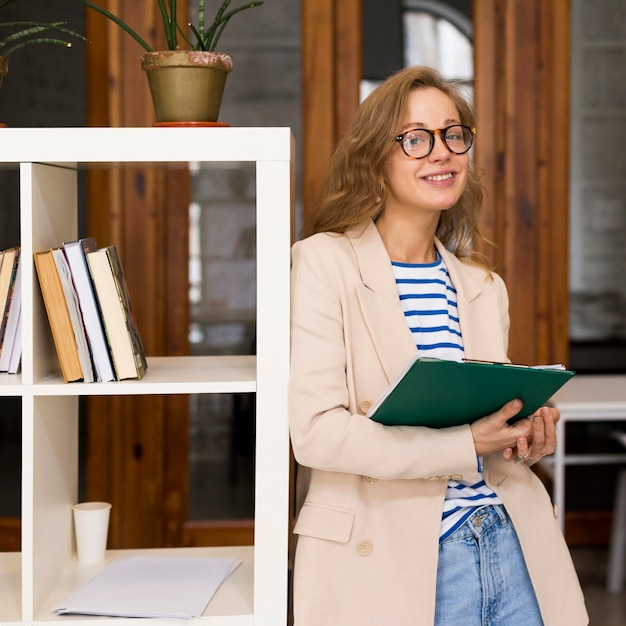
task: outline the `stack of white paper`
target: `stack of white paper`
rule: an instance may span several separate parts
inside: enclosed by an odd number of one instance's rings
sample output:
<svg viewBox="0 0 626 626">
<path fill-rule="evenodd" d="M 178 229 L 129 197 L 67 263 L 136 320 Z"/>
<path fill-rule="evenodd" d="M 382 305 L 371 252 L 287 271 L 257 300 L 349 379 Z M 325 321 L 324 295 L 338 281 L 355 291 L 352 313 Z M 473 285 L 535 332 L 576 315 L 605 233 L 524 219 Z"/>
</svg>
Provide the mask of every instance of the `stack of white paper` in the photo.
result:
<svg viewBox="0 0 626 626">
<path fill-rule="evenodd" d="M 205 608 L 224 580 L 241 564 L 240 560 L 228 558 L 182 558 L 140 556 L 116 559 L 104 570 L 52 609 L 59 614 L 77 614 L 128 617 L 154 617 L 189 618 L 201 616 Z"/>
</svg>

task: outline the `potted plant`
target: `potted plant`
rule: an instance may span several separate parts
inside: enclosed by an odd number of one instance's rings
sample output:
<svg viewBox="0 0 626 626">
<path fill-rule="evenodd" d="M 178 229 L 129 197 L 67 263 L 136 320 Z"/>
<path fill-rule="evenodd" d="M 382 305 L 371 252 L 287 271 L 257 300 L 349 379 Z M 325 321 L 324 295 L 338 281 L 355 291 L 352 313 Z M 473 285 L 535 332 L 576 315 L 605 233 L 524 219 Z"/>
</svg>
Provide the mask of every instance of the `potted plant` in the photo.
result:
<svg viewBox="0 0 626 626">
<path fill-rule="evenodd" d="M 20 49 L 30 45 L 49 44 L 71 47 L 71 42 L 67 40 L 67 35 L 85 40 L 84 36 L 66 27 L 64 22 L 52 22 L 48 23 L 33 21 L 12 21 L 8 22 L 0 22 L 0 87 L 5 74 L 8 72 L 9 61 L 8 56 Z M 7 0 L 0 5 L 1 9 L 17 0 Z"/>
<path fill-rule="evenodd" d="M 142 67 L 147 76 L 158 124 L 217 124 L 222 97 L 228 73 L 232 70 L 233 63 L 230 55 L 215 50 L 224 30 L 233 16 L 245 10 L 262 5 L 264 0 L 256 0 L 229 10 L 230 0 L 223 0 L 210 23 L 205 18 L 205 0 L 197 0 L 197 21 L 183 29 L 176 17 L 177 0 L 156 0 L 161 13 L 168 50 L 156 51 L 128 24 L 117 16 L 90 0 L 78 0 L 88 7 L 102 14 L 119 26 L 142 46 L 145 52 L 141 58 Z"/>
</svg>

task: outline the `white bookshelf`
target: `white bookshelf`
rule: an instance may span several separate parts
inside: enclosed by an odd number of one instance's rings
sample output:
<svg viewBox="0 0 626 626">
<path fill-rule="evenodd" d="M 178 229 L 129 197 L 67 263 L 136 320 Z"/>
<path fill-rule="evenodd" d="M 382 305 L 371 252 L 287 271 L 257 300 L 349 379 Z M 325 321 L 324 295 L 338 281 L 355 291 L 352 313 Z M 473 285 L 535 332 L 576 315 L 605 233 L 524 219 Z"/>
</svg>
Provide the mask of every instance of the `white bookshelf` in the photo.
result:
<svg viewBox="0 0 626 626">
<path fill-rule="evenodd" d="M 279 626 L 287 620 L 289 455 L 286 395 L 289 357 L 289 288 L 294 142 L 289 128 L 9 128 L 1 130 L 0 167 L 19 167 L 23 297 L 22 314 L 22 374 L 0 374 L 0 397 L 18 396 L 22 401 L 22 553 L 0 553 L 0 625 L 68 621 L 87 624 L 111 618 L 58 616 L 50 609 L 105 565 L 85 566 L 76 561 L 71 511 L 78 494 L 78 398 L 82 395 L 129 395 L 255 392 L 256 400 L 255 534 L 253 547 L 108 551 L 107 563 L 121 555 L 142 553 L 232 556 L 244 562 L 219 589 L 200 621 L 208 626 Z M 77 172 L 80 168 L 162 164 L 179 168 L 213 163 L 255 162 L 256 168 L 257 237 L 257 356 L 191 357 L 148 357 L 149 369 L 143 380 L 85 384 L 63 384 L 32 262 L 33 253 L 88 234 L 78 232 Z"/>
</svg>

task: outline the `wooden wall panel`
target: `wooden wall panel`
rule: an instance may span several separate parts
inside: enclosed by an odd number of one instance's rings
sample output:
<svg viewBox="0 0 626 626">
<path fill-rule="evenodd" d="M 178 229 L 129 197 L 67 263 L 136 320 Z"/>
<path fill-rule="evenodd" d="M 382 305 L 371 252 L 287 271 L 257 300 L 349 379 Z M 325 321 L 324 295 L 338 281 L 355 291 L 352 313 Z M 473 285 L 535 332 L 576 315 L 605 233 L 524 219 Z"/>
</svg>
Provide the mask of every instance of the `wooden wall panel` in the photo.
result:
<svg viewBox="0 0 626 626">
<path fill-rule="evenodd" d="M 336 136 L 341 136 L 348 130 L 359 102 L 360 83 L 362 74 L 362 39 L 361 2 L 353 0 L 338 0 L 335 5 L 335 21 L 336 61 L 333 65 L 336 69 L 335 86 L 338 95 L 335 114 L 335 122 Z"/>
<path fill-rule="evenodd" d="M 302 53 L 303 59 L 302 82 L 303 139 L 302 154 L 302 178 L 303 212 L 305 217 L 313 210 L 318 199 L 320 187 L 338 138 L 349 124 L 358 104 L 361 69 L 361 0 L 302 0 Z"/>
<path fill-rule="evenodd" d="M 0 552 L 19 552 L 21 548 L 21 518 L 9 518 L 5 517 L 0 519 Z"/>
<path fill-rule="evenodd" d="M 187 504 L 187 397 L 95 397 L 89 399 L 87 409 L 86 497 L 113 502 L 109 546 L 113 548 L 148 547 L 181 544 Z M 132 167 L 90 172 L 88 182 L 88 229 L 101 245 L 115 243 L 119 248 L 144 346 L 149 356 L 188 354 L 187 219 L 190 183 L 187 171 L 152 167 Z M 93 11 L 86 9 L 87 33 L 91 42 L 88 59 L 88 124 L 95 126 L 150 126 L 154 117 L 147 81 L 140 66 L 141 47 L 116 25 Z M 154 46 L 163 47 L 161 16 L 155 3 L 142 0 L 101 0 L 101 4 L 132 25 Z M 182 20 L 186 3 L 179 3 Z"/>
<path fill-rule="evenodd" d="M 504 126 L 505 99 L 495 77 L 504 75 L 503 65 L 504 55 L 494 53 L 499 44 L 498 34 L 503 28 L 504 19 L 499 2 L 485 2 L 480 7 L 481 19 L 474 20 L 474 28 L 475 89 L 474 94 L 475 108 L 478 115 L 477 124 L 477 139 L 473 150 L 481 170 L 482 180 L 485 190 L 481 220 L 481 228 L 484 236 L 494 243 L 503 228 L 503 214 L 497 210 L 496 199 L 502 195 L 502 184 L 504 172 L 504 143 L 502 134 L 496 131 Z M 484 251 L 497 261 L 500 257 L 493 249 L 485 247 Z"/>
<path fill-rule="evenodd" d="M 485 173 L 483 180 L 486 192 L 482 221 L 483 233 L 497 245 L 493 257 L 509 288 L 511 315 L 510 355 L 513 360 L 522 363 L 568 362 L 567 291 L 568 138 L 569 134 L 568 104 L 569 96 L 569 0 L 546 2 L 539 0 L 474 0 L 476 113 L 479 136 L 476 151 L 477 164 Z"/>
<path fill-rule="evenodd" d="M 335 103 L 334 68 L 335 52 L 333 30 L 334 25 L 333 10 L 333 0 L 303 0 L 302 11 L 303 40 L 302 44 L 303 64 L 302 72 L 303 116 L 302 177 L 303 209 L 305 217 L 313 206 L 318 197 L 318 189 L 331 156 L 334 139 L 334 117 Z"/>
<path fill-rule="evenodd" d="M 539 251 L 540 269 L 540 292 L 542 296 L 538 311 L 537 360 L 545 362 L 553 360 L 567 362 L 569 351 L 569 194 L 570 169 L 569 165 L 570 137 L 570 79 L 571 31 L 570 0 L 553 0 L 549 3 L 541 2 L 539 17 L 541 46 L 539 51 L 541 92 L 545 95 L 539 113 L 540 135 L 539 181 L 541 213 L 539 222 L 541 247 Z"/>
<path fill-rule="evenodd" d="M 535 344 L 534 303 L 534 285 L 537 261 L 534 243 L 537 210 L 536 149 L 537 120 L 535 78 L 537 68 L 533 62 L 537 57 L 536 2 L 506 2 L 505 19 L 505 70 L 507 79 L 504 84 L 506 113 L 505 141 L 506 149 L 504 154 L 506 178 L 502 208 L 505 212 L 504 230 L 502 234 L 503 262 L 502 271 L 509 286 L 509 292 L 512 328 L 511 347 L 512 359 L 524 363 L 535 362 L 529 348 Z"/>
</svg>

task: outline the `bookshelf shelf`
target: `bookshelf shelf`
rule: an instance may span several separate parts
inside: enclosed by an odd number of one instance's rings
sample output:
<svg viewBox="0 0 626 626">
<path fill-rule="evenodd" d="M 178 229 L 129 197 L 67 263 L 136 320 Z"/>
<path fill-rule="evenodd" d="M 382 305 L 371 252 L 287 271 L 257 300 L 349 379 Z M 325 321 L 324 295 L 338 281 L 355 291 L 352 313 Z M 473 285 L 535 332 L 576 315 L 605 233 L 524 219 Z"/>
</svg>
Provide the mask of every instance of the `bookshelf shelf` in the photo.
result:
<svg viewBox="0 0 626 626">
<path fill-rule="evenodd" d="M 20 621 L 21 609 L 20 603 L 21 597 L 21 555 L 18 553 L 5 553 L 0 555 L 0 623 L 15 621 Z"/>
<path fill-rule="evenodd" d="M 19 168 L 22 271 L 22 372 L 17 375 L 0 374 L 0 397 L 21 397 L 22 413 L 22 553 L 0 553 L 0 625 L 70 621 L 74 624 L 100 622 L 109 618 L 56 616 L 49 609 L 97 571 L 76 562 L 71 511 L 78 494 L 78 397 L 92 395 L 206 394 L 251 392 L 256 394 L 255 538 L 253 547 L 168 549 L 149 551 L 108 551 L 107 560 L 138 553 L 208 556 L 215 554 L 240 558 L 243 562 L 218 591 L 200 620 L 206 626 L 279 626 L 287 621 L 289 486 L 289 449 L 286 400 L 289 356 L 289 287 L 294 145 L 290 128 L 10 128 L 1 130 L 0 167 Z M 78 232 L 78 169 L 157 166 L 180 167 L 219 167 L 223 162 L 256 167 L 257 241 L 257 355 L 241 356 L 148 357 L 148 371 L 143 379 L 104 383 L 63 383 L 35 273 L 33 253 L 88 234 Z M 116 623 L 131 621 L 117 618 Z"/>
<path fill-rule="evenodd" d="M 0 373 L 0 397 L 5 396 L 18 396 L 22 395 L 24 388 L 21 383 L 21 374 L 11 375 L 4 373 Z"/>
<path fill-rule="evenodd" d="M 252 547 L 218 547 L 214 548 L 174 548 L 151 550 L 131 550 L 111 551 L 107 552 L 107 563 L 91 565 L 74 562 L 69 564 L 59 578 L 58 582 L 44 602 L 36 620 L 52 624 L 66 621 L 67 617 L 57 615 L 51 610 L 76 588 L 98 573 L 115 558 L 148 555 L 183 557 L 221 558 L 225 557 L 241 559 L 242 564 L 223 584 L 205 610 L 203 617 L 203 626 L 226 625 L 253 624 L 254 552 Z M 93 625 L 94 623 L 109 619 L 102 617 L 72 616 L 72 625 L 76 622 Z M 115 624 L 122 623 L 136 626 L 136 619 L 115 618 Z"/>
<path fill-rule="evenodd" d="M 38 381 L 32 390 L 35 395 L 137 395 L 160 394 L 237 393 L 256 392 L 256 358 L 252 356 L 192 356 L 188 357 L 148 357 L 148 370 L 141 380 L 126 380 L 103 383 L 64 383 L 59 373 L 50 374 Z"/>
</svg>

